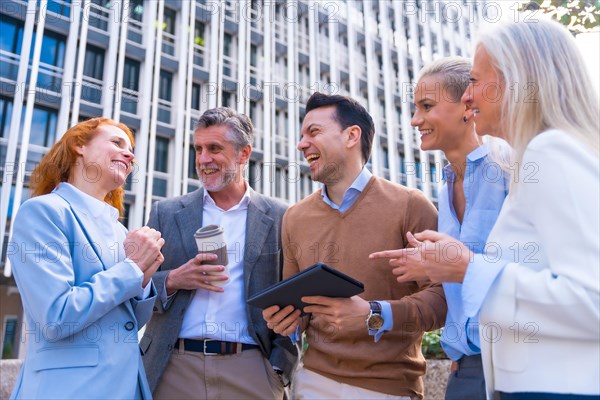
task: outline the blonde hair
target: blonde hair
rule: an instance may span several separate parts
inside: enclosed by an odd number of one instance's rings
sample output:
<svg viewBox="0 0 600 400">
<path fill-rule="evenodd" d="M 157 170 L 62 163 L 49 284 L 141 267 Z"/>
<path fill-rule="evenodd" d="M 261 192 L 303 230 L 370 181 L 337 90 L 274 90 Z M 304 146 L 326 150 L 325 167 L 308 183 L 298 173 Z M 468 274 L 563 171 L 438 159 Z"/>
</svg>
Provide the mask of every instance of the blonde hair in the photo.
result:
<svg viewBox="0 0 600 400">
<path fill-rule="evenodd" d="M 590 87 L 590 78 L 581 54 L 574 39 L 565 27 L 556 22 L 536 14 L 537 22 L 521 22 L 505 21 L 497 24 L 490 30 L 481 34 L 478 45 L 485 49 L 504 86 L 501 108 L 501 128 L 515 152 L 513 161 L 520 162 L 528 143 L 538 134 L 549 129 L 558 129 L 589 146 L 597 156 L 599 149 L 599 134 L 600 128 L 598 102 L 598 93 Z M 520 14 L 519 21 L 532 21 Z"/>
<path fill-rule="evenodd" d="M 469 59 L 462 57 L 444 57 L 430 63 L 421 69 L 419 73 L 418 81 L 428 76 L 435 76 L 440 78 L 442 82 L 444 98 L 454 103 L 460 102 L 463 95 L 470 82 L 470 71 L 472 67 L 472 63 Z"/>
</svg>

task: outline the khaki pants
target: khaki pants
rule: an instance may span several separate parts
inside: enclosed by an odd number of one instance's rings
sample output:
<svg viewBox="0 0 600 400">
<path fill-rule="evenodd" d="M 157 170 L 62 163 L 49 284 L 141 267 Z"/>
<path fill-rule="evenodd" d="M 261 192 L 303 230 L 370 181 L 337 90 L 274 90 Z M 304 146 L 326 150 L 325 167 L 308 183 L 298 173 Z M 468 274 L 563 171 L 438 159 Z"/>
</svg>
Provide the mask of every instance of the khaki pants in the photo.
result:
<svg viewBox="0 0 600 400">
<path fill-rule="evenodd" d="M 294 377 L 292 386 L 293 400 L 324 399 L 383 399 L 406 400 L 411 400 L 411 397 L 392 395 L 373 391 L 338 382 L 306 369 L 301 367 L 297 371 Z"/>
<path fill-rule="evenodd" d="M 260 351 L 255 349 L 245 350 L 238 354 L 227 355 L 207 356 L 198 352 L 191 352 L 180 349 L 174 349 L 165 370 L 153 395 L 155 400 L 168 399 L 208 399 L 213 400 L 220 399 L 224 400 L 245 399 L 283 399 L 284 390 L 277 375 L 273 370 L 269 361 L 265 359 Z"/>
</svg>

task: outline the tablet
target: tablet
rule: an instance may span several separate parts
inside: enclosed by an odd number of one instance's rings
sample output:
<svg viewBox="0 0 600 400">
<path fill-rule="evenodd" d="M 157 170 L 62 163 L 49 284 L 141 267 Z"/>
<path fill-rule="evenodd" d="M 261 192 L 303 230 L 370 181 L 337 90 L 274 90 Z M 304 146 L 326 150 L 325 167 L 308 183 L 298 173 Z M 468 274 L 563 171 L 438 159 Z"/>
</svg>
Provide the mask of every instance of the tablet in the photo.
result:
<svg viewBox="0 0 600 400">
<path fill-rule="evenodd" d="M 282 308 L 288 305 L 292 305 L 297 309 L 302 310 L 307 304 L 299 300 L 304 296 L 316 296 L 339 297 L 348 298 L 364 291 L 364 284 L 322 263 L 318 263 L 295 275 L 261 291 L 248 298 L 247 303 L 258 308 L 264 309 L 273 305 L 277 305 Z"/>
</svg>

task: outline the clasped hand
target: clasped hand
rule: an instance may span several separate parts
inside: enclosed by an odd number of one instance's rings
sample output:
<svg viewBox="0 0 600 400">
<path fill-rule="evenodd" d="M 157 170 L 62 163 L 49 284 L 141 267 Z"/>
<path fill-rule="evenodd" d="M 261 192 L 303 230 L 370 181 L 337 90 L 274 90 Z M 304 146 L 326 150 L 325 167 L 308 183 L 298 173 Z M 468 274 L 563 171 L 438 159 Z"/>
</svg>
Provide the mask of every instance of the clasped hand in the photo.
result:
<svg viewBox="0 0 600 400">
<path fill-rule="evenodd" d="M 164 260 L 161 249 L 165 242 L 160 232 L 154 229 L 145 226 L 141 228 L 129 231 L 124 241 L 124 246 L 126 257 L 132 260 L 140 269 L 144 274 L 142 286 L 145 287 Z"/>
</svg>

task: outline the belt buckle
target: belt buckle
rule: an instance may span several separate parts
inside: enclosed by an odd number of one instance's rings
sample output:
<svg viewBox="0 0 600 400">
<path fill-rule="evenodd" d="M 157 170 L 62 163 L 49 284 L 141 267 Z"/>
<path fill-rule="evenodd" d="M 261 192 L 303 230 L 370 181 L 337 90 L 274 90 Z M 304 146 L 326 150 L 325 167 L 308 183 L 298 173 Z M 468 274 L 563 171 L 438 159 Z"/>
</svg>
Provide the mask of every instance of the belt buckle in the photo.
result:
<svg viewBox="0 0 600 400">
<path fill-rule="evenodd" d="M 215 353 L 207 352 L 207 342 L 213 341 L 215 341 L 210 339 L 206 339 L 204 340 L 203 341 L 203 354 L 206 356 L 214 356 L 219 355 L 219 353 Z"/>
</svg>

